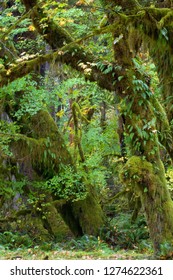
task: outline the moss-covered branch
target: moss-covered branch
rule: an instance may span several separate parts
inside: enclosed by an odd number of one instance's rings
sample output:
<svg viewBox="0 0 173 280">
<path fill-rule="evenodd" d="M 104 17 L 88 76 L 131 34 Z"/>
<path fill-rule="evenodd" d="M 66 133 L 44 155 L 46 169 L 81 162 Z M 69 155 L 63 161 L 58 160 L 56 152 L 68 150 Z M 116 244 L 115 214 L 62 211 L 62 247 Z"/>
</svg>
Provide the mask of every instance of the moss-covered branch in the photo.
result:
<svg viewBox="0 0 173 280">
<path fill-rule="evenodd" d="M 60 57 L 57 51 L 53 57 L 69 65 L 75 69 L 79 71 L 84 73 L 87 78 L 92 81 L 97 81 L 100 86 L 109 90 L 115 90 L 115 82 L 120 74 L 114 69 L 105 75 L 97 66 L 97 60 L 91 52 L 87 52 L 86 49 L 78 43 L 82 40 L 74 41 L 70 34 L 65 30 L 59 26 L 47 15 L 42 7 L 37 7 L 37 1 L 32 1 L 22 0 L 27 10 L 32 9 L 31 16 L 34 25 L 36 29 L 43 37 L 52 48 L 54 50 L 60 49 L 64 52 Z M 96 30 L 95 33 L 101 33 L 107 31 L 107 29 L 112 30 L 111 32 L 116 29 L 117 23 L 112 26 L 106 27 L 106 30 Z M 22 64 L 25 69 L 32 66 Z M 105 71 L 110 65 L 109 65 L 105 63 Z M 45 56 L 43 59 L 43 62 L 49 58 Z M 13 77 L 15 68 L 13 72 L 9 77 Z M 44 24 L 41 23 L 44 17 Z M 38 63 L 41 62 L 38 57 Z M 51 60 L 51 57 L 48 59 Z"/>
<path fill-rule="evenodd" d="M 115 89 L 115 81 L 120 74 L 118 70 L 112 64 L 112 70 L 105 74 L 97 66 L 97 61 L 95 57 L 90 53 L 85 52 L 82 46 L 81 46 L 75 42 L 70 43 L 64 47 L 59 50 L 45 55 L 41 55 L 35 58 L 30 60 L 26 60 L 16 64 L 11 65 L 6 69 L 4 68 L 0 69 L 0 85 L 1 87 L 13 81 L 26 75 L 34 70 L 36 66 L 40 65 L 48 61 L 53 61 L 57 62 L 59 61 L 68 65 L 79 71 L 84 74 L 88 80 L 93 81 L 97 81 L 98 85 L 102 87 L 111 91 Z M 103 61 L 105 73 L 107 68 L 111 69 L 110 68 L 111 64 Z M 83 39 L 79 39 L 78 42 Z"/>
<path fill-rule="evenodd" d="M 70 34 L 65 30 L 59 26 L 50 18 L 45 13 L 44 9 L 43 9 L 37 5 L 37 1 L 32 1 L 22 0 L 26 8 L 30 13 L 35 27 L 40 34 L 44 36 L 44 38 L 52 48 L 53 50 L 57 50 L 58 47 L 62 49 L 53 53 L 38 57 L 29 61 L 24 61 L 14 66 L 7 69 L 3 69 L 0 73 L 0 85 L 3 86 L 3 85 L 27 74 L 33 70 L 35 66 L 44 63 L 44 62 L 53 60 L 60 61 L 69 65 L 75 69 L 83 73 L 89 80 L 98 82 L 98 85 L 109 90 L 115 90 L 115 82 L 118 76 L 121 76 L 121 73 L 114 69 L 105 75 L 97 66 L 97 60 L 92 53 L 86 51 L 79 43 L 86 38 L 74 41 Z M 121 24 L 132 24 L 137 28 L 142 25 L 143 27 L 141 31 L 147 36 L 151 36 L 153 41 L 154 36 L 150 33 L 153 29 L 153 22 L 149 21 L 148 17 L 155 19 L 156 30 L 158 29 L 159 21 L 166 17 L 166 19 L 171 17 L 170 13 L 170 9 L 142 8 L 134 2 L 134 7 L 138 8 L 138 13 L 126 15 L 120 13 L 116 16 L 121 22 Z M 95 30 L 95 35 L 104 32 L 115 32 L 118 26 L 117 18 L 115 23 L 110 26 L 105 28 L 105 30 Z M 111 65 L 105 64 L 105 70 Z M 93 36 L 93 34 L 85 36 L 87 37 Z M 42 20 L 44 17 L 44 24 L 42 24 Z"/>
</svg>

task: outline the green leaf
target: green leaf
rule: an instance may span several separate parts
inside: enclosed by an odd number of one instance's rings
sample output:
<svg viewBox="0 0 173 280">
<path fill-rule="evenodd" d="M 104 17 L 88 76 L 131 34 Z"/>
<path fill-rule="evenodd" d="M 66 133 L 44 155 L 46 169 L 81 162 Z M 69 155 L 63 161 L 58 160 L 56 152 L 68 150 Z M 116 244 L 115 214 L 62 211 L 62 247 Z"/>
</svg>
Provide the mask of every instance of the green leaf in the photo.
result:
<svg viewBox="0 0 173 280">
<path fill-rule="evenodd" d="M 120 81 L 125 77 L 123 76 L 119 76 L 118 79 L 118 81 Z"/>
<path fill-rule="evenodd" d="M 168 39 L 169 39 L 167 35 L 168 33 L 167 29 L 165 27 L 160 30 L 160 31 L 164 38 L 168 41 Z"/>
</svg>

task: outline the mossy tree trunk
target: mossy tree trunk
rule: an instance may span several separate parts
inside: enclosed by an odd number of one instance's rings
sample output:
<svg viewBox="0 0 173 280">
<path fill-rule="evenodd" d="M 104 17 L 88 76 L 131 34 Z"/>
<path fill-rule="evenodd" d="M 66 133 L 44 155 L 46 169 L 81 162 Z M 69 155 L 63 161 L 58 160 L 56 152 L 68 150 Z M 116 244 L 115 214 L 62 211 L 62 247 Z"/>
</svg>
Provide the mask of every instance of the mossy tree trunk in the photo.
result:
<svg viewBox="0 0 173 280">
<path fill-rule="evenodd" d="M 141 107 L 141 97 L 132 91 L 132 87 L 131 91 L 127 97 L 127 109 L 130 103 L 131 107 L 126 116 L 125 128 L 131 143 L 131 153 L 137 157 L 133 158 L 130 158 L 126 164 L 124 171 L 125 176 L 129 179 L 135 193 L 140 196 L 143 208 L 145 212 L 150 233 L 150 235 L 154 245 L 155 253 L 159 252 L 161 244 L 165 242 L 172 244 L 173 238 L 173 221 L 171 217 L 173 214 L 173 204 L 166 184 L 164 168 L 160 158 L 160 152 L 158 144 L 157 132 L 155 127 L 153 110 L 150 101 L 142 98 L 143 103 Z M 131 163 L 133 159 L 137 159 L 135 166 L 140 171 L 136 173 L 131 172 Z M 146 170 L 144 167 L 145 163 L 150 167 Z M 132 84 L 127 75 L 128 85 Z M 143 94 L 142 91 L 137 94 Z M 132 74 L 135 74 L 134 70 Z"/>
<path fill-rule="evenodd" d="M 126 96 L 127 108 L 125 126 L 127 137 L 131 143 L 131 153 L 136 157 L 129 158 L 125 166 L 124 172 L 124 182 L 129 183 L 129 181 L 135 193 L 140 196 L 143 208 L 145 212 L 150 233 L 150 235 L 154 245 L 155 253 L 159 252 L 162 243 L 167 242 L 171 245 L 173 240 L 173 204 L 166 183 L 164 168 L 160 158 L 160 152 L 158 144 L 157 131 L 155 126 L 153 110 L 149 98 L 146 93 L 146 98 L 142 98 L 142 94 L 146 92 L 141 89 L 138 93 L 134 92 L 134 87 L 133 83 L 129 78 L 129 74 L 123 78 L 127 79 L 128 87 L 122 88 Z M 131 65 L 127 68 L 135 75 L 135 72 Z M 134 161 L 134 165 L 138 170 L 132 171 L 133 167 L 133 159 Z M 145 169 L 145 164 L 147 165 L 147 169 Z"/>
<path fill-rule="evenodd" d="M 114 44 L 114 49 L 115 59 L 121 67 L 122 71 L 120 80 L 117 84 L 116 92 L 124 101 L 125 130 L 127 135 L 126 139 L 130 144 L 132 157 L 129 158 L 122 171 L 121 179 L 133 190 L 136 195 L 140 197 L 144 211 L 145 211 L 147 222 L 156 255 L 160 253 L 163 245 L 166 241 L 171 247 L 173 240 L 173 203 L 171 199 L 170 194 L 167 188 L 164 168 L 160 158 L 160 154 L 154 113 L 152 105 L 152 95 L 145 81 L 145 78 L 135 68 L 133 64 L 133 53 L 129 46 L 128 37 L 128 33 L 126 28 L 123 24 L 113 33 L 114 39 L 122 37 L 119 42 Z M 124 10 L 128 9 L 128 13 L 133 12 L 134 7 L 129 8 L 128 1 L 124 1 Z M 109 23 L 116 21 L 117 16 L 113 17 L 108 14 Z M 104 1 L 108 6 L 110 2 L 118 5 L 119 1 Z"/>
<path fill-rule="evenodd" d="M 74 172 L 77 172 L 75 165 L 69 152 L 65 144 L 62 136 L 59 132 L 56 124 L 50 114 L 46 111 L 40 111 L 28 120 L 22 119 L 23 130 L 22 128 L 23 135 L 18 135 L 19 139 L 13 145 L 13 151 L 16 157 L 16 160 L 23 158 L 25 163 L 26 159 L 38 176 L 44 180 L 49 179 L 62 172 L 61 167 L 62 165 L 71 166 Z M 56 201 L 55 206 L 73 233 L 77 236 L 85 234 L 97 235 L 100 229 L 104 224 L 104 216 L 98 199 L 96 190 L 85 180 L 84 184 L 86 184 L 87 194 L 86 198 L 78 201 L 71 202 L 70 199 L 62 203 L 64 204 L 58 203 L 58 198 L 54 192 L 50 193 L 55 201 Z"/>
<path fill-rule="evenodd" d="M 172 161 L 173 159 L 173 144 L 172 140 L 173 136 L 173 128 L 172 124 L 173 112 L 173 100 L 172 96 L 173 88 L 173 80 L 172 76 L 173 68 L 173 52 L 172 48 L 173 42 L 173 37 L 172 20 L 173 18 L 172 1 L 159 1 L 155 6 L 160 8 L 150 7 L 146 8 L 145 11 L 141 12 L 139 17 L 134 17 L 131 23 L 133 27 L 136 32 L 136 38 L 133 40 L 137 42 L 137 37 L 140 42 L 137 49 L 141 48 L 141 43 L 148 47 L 149 52 L 152 59 L 156 67 L 157 72 L 160 82 L 161 95 L 158 101 L 156 96 L 152 100 L 158 122 L 157 125 L 157 129 L 159 132 L 159 140 L 166 149 Z M 160 99 L 163 105 L 159 104 Z M 127 22 L 129 20 L 126 18 Z"/>
<path fill-rule="evenodd" d="M 107 11 L 110 4 L 110 11 L 112 11 L 112 7 L 122 5 L 122 13 L 114 12 L 107 14 L 110 24 L 117 23 L 113 35 L 115 40 L 114 44 L 115 60 L 121 68 L 119 72 L 119 79 L 117 80 L 117 72 L 111 73 L 104 75 L 99 72 L 96 66 L 91 66 L 91 73 L 89 77 L 90 80 L 96 80 L 100 86 L 112 90 L 116 89 L 117 93 L 124 102 L 126 109 L 124 113 L 125 117 L 125 128 L 131 142 L 131 151 L 132 157 L 128 160 L 122 173 L 123 180 L 129 185 L 133 186 L 137 195 L 140 195 L 143 207 L 145 211 L 156 254 L 160 251 L 161 245 L 166 241 L 172 245 L 173 233 L 172 216 L 173 208 L 169 193 L 166 187 L 164 169 L 160 159 L 160 153 L 158 145 L 158 141 L 151 99 L 151 95 L 145 83 L 144 79 L 141 75 L 135 68 L 132 61 L 134 55 L 129 48 L 128 39 L 128 30 L 127 25 L 132 23 L 136 29 L 138 24 L 143 28 L 142 32 L 146 34 L 152 41 L 159 37 L 160 32 L 159 28 L 155 26 L 156 22 L 162 27 L 172 16 L 167 9 L 158 9 L 148 8 L 140 10 L 140 6 L 136 0 L 132 1 L 121 1 L 105 0 L 101 3 L 105 5 Z M 32 16 L 33 22 L 38 32 L 43 35 L 46 40 L 53 49 L 60 48 L 66 43 L 68 52 L 61 56 L 62 61 L 81 71 L 79 61 L 85 62 L 92 62 L 94 56 L 84 54 L 84 49 L 76 44 L 72 44 L 72 38 L 58 26 L 52 23 L 51 19 L 47 19 L 46 25 L 46 29 L 42 28 L 41 22 L 43 15 L 42 8 L 37 6 L 37 1 L 32 1 L 22 0 L 28 10 L 35 6 L 32 12 Z M 2 78 L 2 83 L 9 79 L 13 79 L 13 72 L 3 70 L 1 74 Z M 141 81 L 139 88 L 135 87 L 136 80 Z M 72 50 L 75 45 L 76 53 L 72 57 Z M 114 87 L 113 79 L 117 81 Z M 76 207 L 77 211 L 79 213 L 80 207 Z M 73 213 L 76 213 L 74 208 Z"/>
</svg>

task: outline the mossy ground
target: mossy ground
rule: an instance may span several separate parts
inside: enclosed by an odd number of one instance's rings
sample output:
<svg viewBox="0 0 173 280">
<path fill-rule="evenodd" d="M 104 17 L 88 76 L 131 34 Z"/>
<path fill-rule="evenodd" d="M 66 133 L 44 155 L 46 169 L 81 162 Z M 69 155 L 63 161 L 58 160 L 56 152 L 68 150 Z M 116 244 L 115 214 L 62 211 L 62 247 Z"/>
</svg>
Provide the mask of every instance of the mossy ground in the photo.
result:
<svg viewBox="0 0 173 280">
<path fill-rule="evenodd" d="M 21 248 L 16 250 L 0 249 L 0 260 L 21 260 L 19 259 L 26 260 L 42 260 L 46 259 L 53 260 L 61 260 L 65 259 L 72 260 L 106 260 L 130 260 L 141 259 L 139 260 L 147 259 L 151 259 L 152 257 L 151 253 L 148 252 L 142 253 L 135 250 L 118 250 L 120 251 L 109 250 L 109 251 L 101 249 L 93 251 L 88 251 L 88 252 L 80 250 L 66 250 L 62 249 L 46 250 L 46 251 L 38 247 L 38 248 L 21 249 Z"/>
</svg>

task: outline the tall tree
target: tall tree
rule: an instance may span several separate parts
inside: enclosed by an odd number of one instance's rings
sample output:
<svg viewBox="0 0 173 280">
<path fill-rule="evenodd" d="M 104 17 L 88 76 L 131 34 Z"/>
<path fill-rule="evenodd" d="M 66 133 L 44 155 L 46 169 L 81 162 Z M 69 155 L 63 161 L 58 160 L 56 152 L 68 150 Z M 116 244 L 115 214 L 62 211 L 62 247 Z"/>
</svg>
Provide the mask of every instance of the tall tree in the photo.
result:
<svg viewBox="0 0 173 280">
<path fill-rule="evenodd" d="M 14 115 L 16 111 L 20 108 L 22 98 L 27 95 L 26 89 L 22 88 L 14 93 L 16 102 L 14 106 L 9 105 L 11 101 L 4 98 L 1 110 L 2 116 L 5 112 L 9 121 L 17 122 L 20 127 L 20 134 L 17 135 L 9 134 L 8 138 L 11 142 L 10 146 L 15 157 L 15 161 L 20 165 L 20 170 L 32 180 L 34 181 L 36 177 L 43 181 L 47 180 L 49 185 L 53 184 L 51 179 L 54 179 L 54 187 L 50 187 L 48 193 L 53 199 L 53 203 L 73 233 L 77 236 L 85 234 L 90 234 L 97 235 L 100 229 L 104 224 L 104 216 L 95 187 L 90 184 L 84 176 L 74 177 L 73 184 L 77 184 L 76 189 L 76 195 L 81 187 L 85 185 L 85 190 L 83 190 L 83 196 L 75 197 L 74 191 L 72 191 L 72 185 L 70 190 L 71 196 L 67 197 L 62 200 L 59 197 L 55 189 L 58 182 L 55 183 L 56 177 L 64 172 L 64 167 L 69 168 L 66 172 L 71 172 L 71 178 L 77 174 L 77 170 L 74 162 L 69 152 L 62 136 L 55 122 L 49 113 L 45 110 L 37 110 L 34 115 L 24 116 L 18 121 Z M 1 82 L 8 85 L 10 72 L 7 73 L 5 68 L 2 63 L 1 75 L 5 75 Z M 23 69 L 25 73 L 29 73 L 31 69 L 34 70 L 37 65 L 34 60 L 33 66 L 28 65 L 30 69 L 25 65 Z M 67 182 L 61 181 L 61 188 L 63 188 L 65 194 L 65 189 Z M 14 80 L 21 75 L 17 72 L 15 77 L 13 76 L 12 80 Z M 40 61 L 42 64 L 45 60 L 40 57 Z M 47 226 L 51 223 L 47 220 Z M 1 57 L 4 59 L 4 52 Z M 9 62 L 7 58 L 6 66 Z M 45 61 L 49 61 L 47 60 L 47 54 Z M 4 137 L 7 136 L 4 132 Z M 19 24 L 20 20 L 16 22 Z M 95 214 L 93 217 L 93 210 Z"/>
<path fill-rule="evenodd" d="M 172 1 L 164 1 L 164 8 L 158 4 L 158 8 L 147 5 L 146 1 L 129 1 L 125 0 L 121 1 L 106 0 L 100 1 L 107 18 L 107 22 L 106 26 L 96 29 L 90 36 L 108 32 L 112 34 L 113 40 L 114 61 L 110 62 L 101 62 L 102 67 L 99 67 L 98 60 L 91 52 L 87 52 L 84 46 L 81 45 L 81 40 L 75 41 L 68 32 L 54 22 L 47 14 L 40 2 L 35 0 L 31 1 L 23 0 L 26 9 L 30 14 L 35 28 L 44 39 L 52 48 L 53 53 L 36 58 L 30 61 L 26 61 L 11 67 L 3 68 L 0 73 L 1 77 L 0 83 L 3 85 L 31 71 L 36 63 L 40 64 L 41 62 L 53 59 L 69 65 L 75 69 L 83 73 L 86 77 L 92 81 L 97 81 L 98 85 L 111 91 L 115 91 L 124 104 L 123 114 L 125 118 L 124 128 L 128 138 L 131 142 L 130 147 L 130 156 L 123 169 L 121 175 L 122 181 L 130 187 L 140 197 L 146 216 L 151 238 L 153 242 L 155 253 L 159 254 L 165 242 L 172 246 L 173 236 L 173 203 L 167 188 L 166 184 L 164 167 L 160 157 L 160 152 L 158 134 L 159 133 L 156 121 L 156 114 L 160 109 L 164 114 L 165 118 L 161 119 L 163 130 L 171 131 L 170 127 L 172 106 L 168 106 L 168 113 L 167 115 L 154 94 L 151 91 L 146 77 L 134 63 L 134 58 L 136 54 L 140 49 L 141 43 L 145 42 L 157 67 L 160 79 L 164 79 L 164 84 L 163 95 L 167 94 L 169 99 L 171 90 L 171 83 L 167 84 L 167 78 L 171 79 L 172 67 L 170 61 L 172 61 L 171 36 L 171 21 L 173 14 L 171 7 Z M 166 140 L 165 145 L 171 155 L 171 147 L 166 145 Z M 132 36 L 136 36 L 132 47 L 132 43 Z M 162 57 L 161 62 L 158 58 L 161 52 Z M 169 90 L 165 89 L 169 86 Z"/>
</svg>

